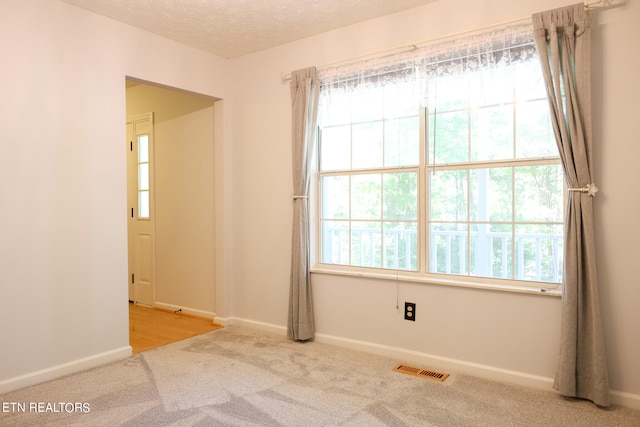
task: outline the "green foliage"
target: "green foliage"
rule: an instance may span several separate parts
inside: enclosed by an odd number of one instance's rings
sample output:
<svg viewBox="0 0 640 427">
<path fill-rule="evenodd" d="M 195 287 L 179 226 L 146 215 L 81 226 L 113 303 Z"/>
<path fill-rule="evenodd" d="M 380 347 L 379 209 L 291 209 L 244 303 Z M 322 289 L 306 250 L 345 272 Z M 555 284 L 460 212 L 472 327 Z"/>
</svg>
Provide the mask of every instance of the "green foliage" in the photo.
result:
<svg viewBox="0 0 640 427">
<path fill-rule="evenodd" d="M 420 97 L 412 83 L 360 86 L 347 97 L 351 110 L 339 105 L 329 111 L 332 125 L 323 130 L 320 148 L 321 170 L 326 171 L 321 179 L 323 262 L 382 268 L 418 271 L 419 223 L 428 229 L 428 272 L 512 279 L 558 282 L 562 276 L 563 175 L 554 139 L 538 63 L 524 60 L 514 66 L 480 67 L 478 71 L 451 71 L 429 77 L 426 87 L 425 135 L 421 135 Z M 425 197 L 425 218 L 420 218 L 419 201 Z M 425 159 L 420 159 L 420 143 L 424 143 Z M 350 117 L 339 117 L 338 111 L 350 111 Z M 420 182 L 423 171 L 425 180 Z"/>
</svg>

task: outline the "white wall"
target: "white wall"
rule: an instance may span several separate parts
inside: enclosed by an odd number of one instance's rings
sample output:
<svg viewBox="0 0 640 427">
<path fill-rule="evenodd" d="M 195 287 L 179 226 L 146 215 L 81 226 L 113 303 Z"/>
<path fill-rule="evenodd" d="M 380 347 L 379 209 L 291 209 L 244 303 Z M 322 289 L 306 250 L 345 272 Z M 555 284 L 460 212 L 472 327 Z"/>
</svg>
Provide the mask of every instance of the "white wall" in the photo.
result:
<svg viewBox="0 0 640 427">
<path fill-rule="evenodd" d="M 0 4 L 0 207 L 0 290 L 2 294 L 0 372 L 0 392 L 124 355 L 128 353 L 125 159 L 120 143 L 125 137 L 125 75 L 224 99 L 215 104 L 216 313 L 222 316 L 274 328 L 286 326 L 289 278 L 291 206 L 290 103 L 288 85 L 280 81 L 280 73 L 515 18 L 572 3 L 568 0 L 511 1 L 507 0 L 442 0 L 420 8 L 348 27 L 228 62 L 53 0 L 3 0 Z M 430 360 L 460 368 L 485 368 L 547 384 L 554 371 L 561 303 L 559 298 L 405 283 L 393 282 L 314 274 L 313 281 L 319 339 L 342 340 L 343 345 L 365 342 L 381 350 L 400 350 L 401 355 L 430 355 Z M 616 399 L 638 405 L 640 393 L 640 345 L 636 329 L 640 322 L 640 285 L 635 271 L 640 228 L 634 223 L 640 204 L 628 191 L 629 172 L 640 155 L 634 103 L 640 96 L 640 62 L 632 53 L 632 40 L 640 40 L 640 4 L 625 0 L 622 5 L 595 14 L 594 94 L 596 182 L 601 189 L 595 201 L 600 288 L 611 385 Z M 406 322 L 395 308 L 396 299 L 418 303 L 417 322 Z"/>
<path fill-rule="evenodd" d="M 237 159 L 233 164 L 235 225 L 233 314 L 253 325 L 284 328 L 287 320 L 290 251 L 291 197 L 290 112 L 289 87 L 280 78 L 281 73 L 312 65 L 321 64 L 509 20 L 573 3 L 566 0 L 519 1 L 501 0 L 444 0 L 404 12 L 348 27 L 233 60 L 234 73 L 242 84 L 234 93 L 233 119 Z M 312 275 L 318 338 L 406 357 L 414 356 L 437 366 L 462 371 L 497 374 L 501 378 L 550 387 L 559 346 L 560 298 L 422 284 L 400 283 L 389 281 L 316 274 Z M 640 208 L 638 199 L 628 194 L 628 175 L 640 153 L 634 115 L 636 101 L 640 96 L 640 60 L 630 52 L 629 40 L 640 40 L 640 4 L 626 0 L 622 5 L 595 12 L 593 73 L 595 132 L 596 183 L 601 189 L 595 201 L 600 290 L 611 386 L 615 401 L 640 406 L 640 344 L 636 329 L 640 322 L 640 281 L 636 273 L 637 253 L 632 248 L 640 238 L 640 229 L 634 221 Z M 416 322 L 403 321 L 402 310 L 396 310 L 396 300 L 417 302 Z"/>
<path fill-rule="evenodd" d="M 156 267 L 155 305 L 173 309 L 181 308 L 184 312 L 213 317 L 215 313 L 214 235 L 214 99 L 194 94 L 143 84 L 127 88 L 127 117 L 154 112 L 155 161 Z"/>
<path fill-rule="evenodd" d="M 122 144 L 125 138 L 125 75 L 219 98 L 227 96 L 228 62 L 198 50 L 192 49 L 54 0 L 3 0 L 0 4 L 0 185 L 0 287 L 2 306 L 0 321 L 3 329 L 0 356 L 0 392 L 43 380 L 84 367 L 130 355 L 127 307 L 126 162 Z M 215 152 L 230 156 L 221 145 Z"/>
</svg>

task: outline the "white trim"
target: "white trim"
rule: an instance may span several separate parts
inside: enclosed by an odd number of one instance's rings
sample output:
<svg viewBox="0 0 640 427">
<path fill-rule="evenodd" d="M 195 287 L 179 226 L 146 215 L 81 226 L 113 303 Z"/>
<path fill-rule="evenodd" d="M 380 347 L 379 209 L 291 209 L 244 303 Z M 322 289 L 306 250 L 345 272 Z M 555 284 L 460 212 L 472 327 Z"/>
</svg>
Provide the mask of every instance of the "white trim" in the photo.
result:
<svg viewBox="0 0 640 427">
<path fill-rule="evenodd" d="M 463 374 L 491 380 L 550 390 L 554 379 L 521 372 L 503 369 L 481 364 L 424 353 L 396 347 L 322 334 L 316 334 L 316 341 L 324 343 L 352 349 L 387 357 L 397 359 L 398 363 L 402 362 L 421 365 L 426 368 L 435 369 L 451 373 Z"/>
<path fill-rule="evenodd" d="M 350 339 L 327 334 L 317 333 L 315 341 L 336 346 L 397 359 L 401 362 L 423 365 L 425 367 L 478 377 L 541 389 L 552 390 L 553 380 L 550 378 L 454 359 L 368 342 Z M 131 356 L 133 350 L 129 345 L 118 349 L 16 377 L 0 382 L 0 395 L 22 388 L 59 378 L 71 374 L 121 360 Z M 242 318 L 227 317 L 215 319 L 219 323 L 226 325 L 239 325 L 286 337 L 286 327 Z M 640 395 L 626 392 L 611 390 L 610 397 L 613 404 L 633 409 L 640 410 Z"/>
<path fill-rule="evenodd" d="M 287 328 L 284 326 L 280 326 L 273 324 L 262 322 L 255 321 L 247 319 L 231 317 L 232 318 L 226 318 L 223 324 L 226 326 L 229 325 L 238 325 L 247 327 L 282 336 L 286 336 L 287 332 Z"/>
<path fill-rule="evenodd" d="M 553 391 L 553 378 L 530 374 L 524 372 L 509 370 L 481 364 L 424 353 L 396 347 L 389 346 L 320 333 L 316 333 L 315 341 L 317 342 L 360 351 L 381 356 L 397 359 L 398 363 L 402 362 L 421 365 L 426 368 L 446 371 L 451 374 L 462 374 L 485 379 L 551 391 Z M 219 323 L 226 325 L 239 325 L 279 335 L 286 336 L 286 327 L 252 320 L 230 317 L 223 320 L 217 319 Z M 634 409 L 640 410 L 640 395 L 626 392 L 611 390 L 610 395 L 612 404 Z"/>
<path fill-rule="evenodd" d="M 640 394 L 636 394 L 618 391 L 610 390 L 610 398 L 612 403 L 621 406 L 637 410 L 640 410 Z"/>
<path fill-rule="evenodd" d="M 215 322 L 224 326 L 227 326 L 233 324 L 233 319 L 228 317 L 216 317 L 215 320 Z"/>
<path fill-rule="evenodd" d="M 187 307 L 161 302 L 156 301 L 154 304 L 155 307 L 166 310 L 173 311 L 181 310 L 182 314 L 183 313 L 214 320 L 216 313 L 214 312 L 208 311 Z"/>
<path fill-rule="evenodd" d="M 505 284 L 498 279 L 479 281 L 471 281 L 475 278 L 470 277 L 466 281 L 462 279 L 465 276 L 455 276 L 445 277 L 441 275 L 432 274 L 428 275 L 415 275 L 404 273 L 394 270 L 392 273 L 380 272 L 380 269 L 368 269 L 368 270 L 353 268 L 349 266 L 343 269 L 338 266 L 324 267 L 329 264 L 319 264 L 309 270 L 313 274 L 338 275 L 344 276 L 361 277 L 400 282 L 422 283 L 432 285 L 437 285 L 461 287 L 479 289 L 494 291 L 502 291 L 535 295 L 562 297 L 562 292 L 559 284 L 539 282 L 530 282 L 540 286 L 517 286 L 514 284 Z M 521 280 L 516 283 L 526 283 Z"/>
<path fill-rule="evenodd" d="M 317 342 L 360 351 L 381 356 L 397 359 L 398 363 L 403 362 L 415 364 L 422 364 L 426 368 L 451 371 L 460 374 L 464 374 L 482 378 L 539 388 L 551 390 L 553 379 L 545 377 L 478 364 L 419 352 L 406 349 L 357 340 L 321 333 L 316 333 L 315 340 Z M 224 325 L 239 325 L 280 335 L 286 335 L 286 327 L 245 319 L 227 318 Z"/>
<path fill-rule="evenodd" d="M 126 358 L 132 355 L 132 347 L 128 345 L 123 347 L 66 363 L 8 379 L 0 382 L 0 394 L 7 393 L 19 389 L 52 380 L 89 369 L 118 361 Z"/>
</svg>

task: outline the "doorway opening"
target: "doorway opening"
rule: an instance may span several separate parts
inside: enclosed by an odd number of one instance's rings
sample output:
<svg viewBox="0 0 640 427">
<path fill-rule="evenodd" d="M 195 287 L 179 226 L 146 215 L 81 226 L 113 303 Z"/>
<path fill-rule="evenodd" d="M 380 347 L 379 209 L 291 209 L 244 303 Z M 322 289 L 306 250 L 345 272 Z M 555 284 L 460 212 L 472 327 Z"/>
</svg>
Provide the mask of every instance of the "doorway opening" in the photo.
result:
<svg viewBox="0 0 640 427">
<path fill-rule="evenodd" d="M 134 354 L 142 352 L 222 328 L 223 326 L 208 319 L 179 312 L 173 312 L 168 310 L 135 304 L 131 302 L 129 306 L 130 344 Z"/>
<path fill-rule="evenodd" d="M 193 316 L 208 319 L 211 324 L 215 315 L 215 223 L 214 200 L 215 188 L 214 153 L 215 131 L 215 98 L 131 78 L 126 78 L 126 97 L 128 174 L 129 266 L 129 300 L 134 305 L 186 316 Z M 130 316 L 130 342 L 133 323 Z"/>
</svg>

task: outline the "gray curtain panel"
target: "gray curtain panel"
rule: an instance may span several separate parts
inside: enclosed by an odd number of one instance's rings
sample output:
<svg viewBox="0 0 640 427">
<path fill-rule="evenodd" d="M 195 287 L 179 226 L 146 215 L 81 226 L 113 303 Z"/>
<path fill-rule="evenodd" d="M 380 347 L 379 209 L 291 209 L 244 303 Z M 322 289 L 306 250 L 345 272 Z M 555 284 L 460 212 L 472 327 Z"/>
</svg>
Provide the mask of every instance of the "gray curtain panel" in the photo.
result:
<svg viewBox="0 0 640 427">
<path fill-rule="evenodd" d="M 294 190 L 293 203 L 292 253 L 288 323 L 288 337 L 295 340 L 302 341 L 313 339 L 315 335 L 315 329 L 310 275 L 309 220 L 308 195 L 310 178 L 309 173 L 316 143 L 316 131 L 319 91 L 319 82 L 316 76 L 316 69 L 314 67 L 292 72 L 290 82 L 292 105 L 292 140 L 293 186 Z"/>
<path fill-rule="evenodd" d="M 601 322 L 596 269 L 596 249 L 594 240 L 593 201 L 597 189 L 593 183 L 592 135 L 591 109 L 590 20 L 583 3 L 533 15 L 534 34 L 546 82 L 553 127 L 569 189 L 565 236 L 565 260 L 561 325 L 561 346 L 554 386 L 562 395 L 588 399 L 605 408 L 610 403 L 608 377 Z"/>
</svg>

